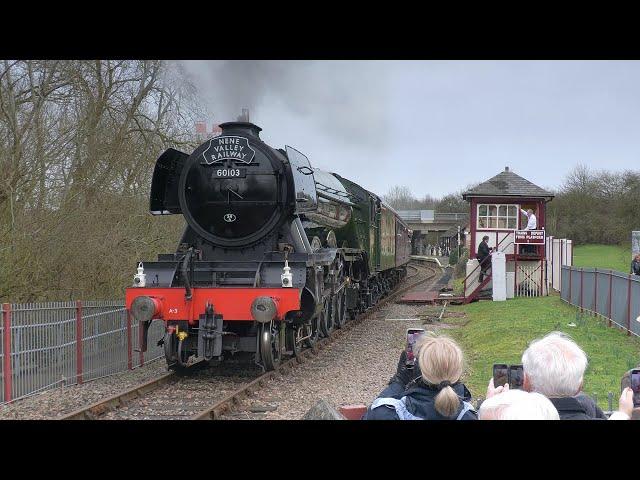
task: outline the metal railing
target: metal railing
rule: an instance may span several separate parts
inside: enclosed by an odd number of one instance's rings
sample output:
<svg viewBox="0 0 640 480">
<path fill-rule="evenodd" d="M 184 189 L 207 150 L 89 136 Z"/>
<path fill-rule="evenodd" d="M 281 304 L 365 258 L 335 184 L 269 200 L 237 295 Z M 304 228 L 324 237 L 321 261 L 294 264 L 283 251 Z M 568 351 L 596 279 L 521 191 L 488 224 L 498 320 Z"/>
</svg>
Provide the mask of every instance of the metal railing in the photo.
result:
<svg viewBox="0 0 640 480">
<path fill-rule="evenodd" d="M 437 221 L 461 221 L 459 220 L 466 221 L 469 217 L 469 213 L 442 213 L 434 213 L 434 220 Z"/>
<path fill-rule="evenodd" d="M 140 330 L 138 323 L 133 321 L 120 301 L 78 301 L 19 304 L 2 304 L 2 326 L 0 333 L 2 348 L 0 352 L 0 381 L 2 388 L 0 403 L 5 403 L 53 388 L 68 385 L 78 384 L 138 367 L 163 355 L 162 347 L 157 346 L 155 341 L 164 334 L 162 322 L 154 320 L 149 330 L 150 339 L 148 352 L 139 352 Z"/>
<path fill-rule="evenodd" d="M 602 316 L 608 320 L 609 326 L 613 324 L 626 331 L 628 335 L 640 336 L 640 276 L 631 275 L 611 270 L 603 270 L 595 268 L 583 268 L 562 266 L 561 285 L 561 298 L 568 303 L 578 307 L 583 311 L 587 311 Z"/>
</svg>

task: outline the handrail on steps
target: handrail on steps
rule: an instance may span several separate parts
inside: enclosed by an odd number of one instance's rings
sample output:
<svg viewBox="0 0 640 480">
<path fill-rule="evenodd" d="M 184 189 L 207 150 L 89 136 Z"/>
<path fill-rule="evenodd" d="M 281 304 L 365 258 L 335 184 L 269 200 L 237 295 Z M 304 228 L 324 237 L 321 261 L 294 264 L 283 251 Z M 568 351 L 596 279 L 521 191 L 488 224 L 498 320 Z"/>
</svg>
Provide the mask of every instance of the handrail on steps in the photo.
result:
<svg viewBox="0 0 640 480">
<path fill-rule="evenodd" d="M 463 284 L 463 296 L 466 296 L 466 284 L 468 279 L 477 269 L 481 267 L 483 263 L 487 261 L 487 259 L 490 259 L 492 254 L 496 252 L 492 252 L 481 262 L 479 262 L 478 266 L 473 269 L 465 278 Z M 511 236 L 507 235 L 496 245 L 496 247 L 494 248 L 498 249 L 503 242 Z M 515 243 L 512 241 L 503 248 L 505 249 Z"/>
</svg>

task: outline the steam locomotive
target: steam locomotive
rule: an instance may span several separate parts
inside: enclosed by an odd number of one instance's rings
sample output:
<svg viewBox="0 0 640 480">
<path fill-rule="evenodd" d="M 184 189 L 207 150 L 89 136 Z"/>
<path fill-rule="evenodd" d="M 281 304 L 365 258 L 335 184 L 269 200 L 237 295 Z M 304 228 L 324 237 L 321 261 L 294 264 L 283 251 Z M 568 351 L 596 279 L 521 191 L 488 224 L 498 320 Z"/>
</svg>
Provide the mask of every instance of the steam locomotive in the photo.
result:
<svg viewBox="0 0 640 480">
<path fill-rule="evenodd" d="M 169 368 L 181 370 L 203 361 L 219 361 L 238 352 L 252 352 L 256 363 L 267 370 L 275 369 L 284 357 L 298 354 L 303 346 L 312 347 L 318 340 L 373 305 L 405 276 L 411 245 L 411 232 L 395 211 L 378 197 L 355 183 L 336 174 L 312 168 L 307 157 L 294 148 L 274 149 L 259 139 L 260 128 L 247 120 L 220 124 L 222 133 L 199 146 L 190 155 L 170 148 L 157 159 L 152 179 L 149 208 L 153 215 L 183 214 L 187 226 L 175 253 L 159 254 L 157 261 L 140 263 L 133 287 L 126 288 L 126 308 L 143 329 L 141 349 L 146 352 L 149 327 L 152 320 L 162 320 L 165 326 L 164 337 L 160 340 Z"/>
</svg>

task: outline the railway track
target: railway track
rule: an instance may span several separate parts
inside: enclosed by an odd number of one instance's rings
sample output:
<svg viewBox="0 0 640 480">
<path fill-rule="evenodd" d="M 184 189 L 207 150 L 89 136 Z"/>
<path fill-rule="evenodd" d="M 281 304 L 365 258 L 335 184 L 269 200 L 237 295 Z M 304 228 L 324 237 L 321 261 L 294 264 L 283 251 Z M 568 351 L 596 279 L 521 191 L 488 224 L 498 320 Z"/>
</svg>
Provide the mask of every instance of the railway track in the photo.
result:
<svg viewBox="0 0 640 480">
<path fill-rule="evenodd" d="M 171 419 L 214 420 L 231 411 L 243 399 L 258 391 L 277 375 L 285 375 L 299 365 L 312 360 L 323 349 L 343 337 L 356 326 L 405 293 L 433 279 L 440 271 L 439 267 L 414 263 L 407 266 L 415 271 L 409 274 L 400 287 L 355 319 L 347 323 L 340 329 L 334 330 L 330 337 L 319 340 L 313 348 L 303 349 L 298 356 L 285 361 L 275 370 L 264 373 L 253 365 L 242 362 L 235 363 L 227 361 L 220 367 L 205 367 L 185 376 L 171 372 L 58 418 L 62 420 L 105 419 Z"/>
</svg>

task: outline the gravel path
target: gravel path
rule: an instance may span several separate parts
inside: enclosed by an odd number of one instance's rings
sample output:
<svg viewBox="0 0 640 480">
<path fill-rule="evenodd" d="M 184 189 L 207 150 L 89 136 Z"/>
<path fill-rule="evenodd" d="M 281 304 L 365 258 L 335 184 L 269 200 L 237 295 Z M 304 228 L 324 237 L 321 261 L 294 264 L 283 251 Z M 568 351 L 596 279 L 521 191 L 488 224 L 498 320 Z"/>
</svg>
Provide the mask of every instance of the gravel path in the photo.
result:
<svg viewBox="0 0 640 480">
<path fill-rule="evenodd" d="M 370 404 L 386 386 L 390 378 L 395 372 L 399 355 L 405 345 L 407 328 L 423 328 L 429 330 L 440 330 L 452 327 L 444 323 L 423 323 L 423 318 L 440 315 L 441 307 L 418 305 L 390 304 L 383 308 L 373 316 L 354 327 L 345 337 L 330 345 L 311 360 L 284 376 L 278 376 L 253 396 L 242 401 L 235 411 L 222 417 L 227 420 L 258 419 L 299 419 L 322 398 L 335 407 L 346 404 Z"/>
<path fill-rule="evenodd" d="M 168 420 L 187 419 L 206 408 L 212 403 L 236 390 L 254 378 L 262 374 L 262 370 L 246 359 L 242 362 L 226 362 L 225 364 L 201 368 L 183 377 L 177 377 L 167 384 L 139 398 L 129 401 L 126 405 L 106 413 L 99 418 L 102 420 L 125 419 L 139 419 Z"/>
<path fill-rule="evenodd" d="M 352 329 L 346 337 L 322 350 L 318 356 L 286 375 L 275 378 L 252 398 L 245 399 L 234 413 L 226 415 L 222 419 L 301 419 L 307 411 L 321 399 L 325 399 L 335 407 L 346 404 L 370 404 L 386 386 L 389 379 L 395 372 L 399 355 L 405 345 L 407 328 L 424 328 L 428 330 L 438 330 L 449 327 L 445 324 L 424 324 L 417 317 L 425 312 L 428 307 L 396 304 L 382 310 L 379 315 L 368 319 Z M 414 320 L 386 320 L 388 318 L 414 318 Z"/>
</svg>

